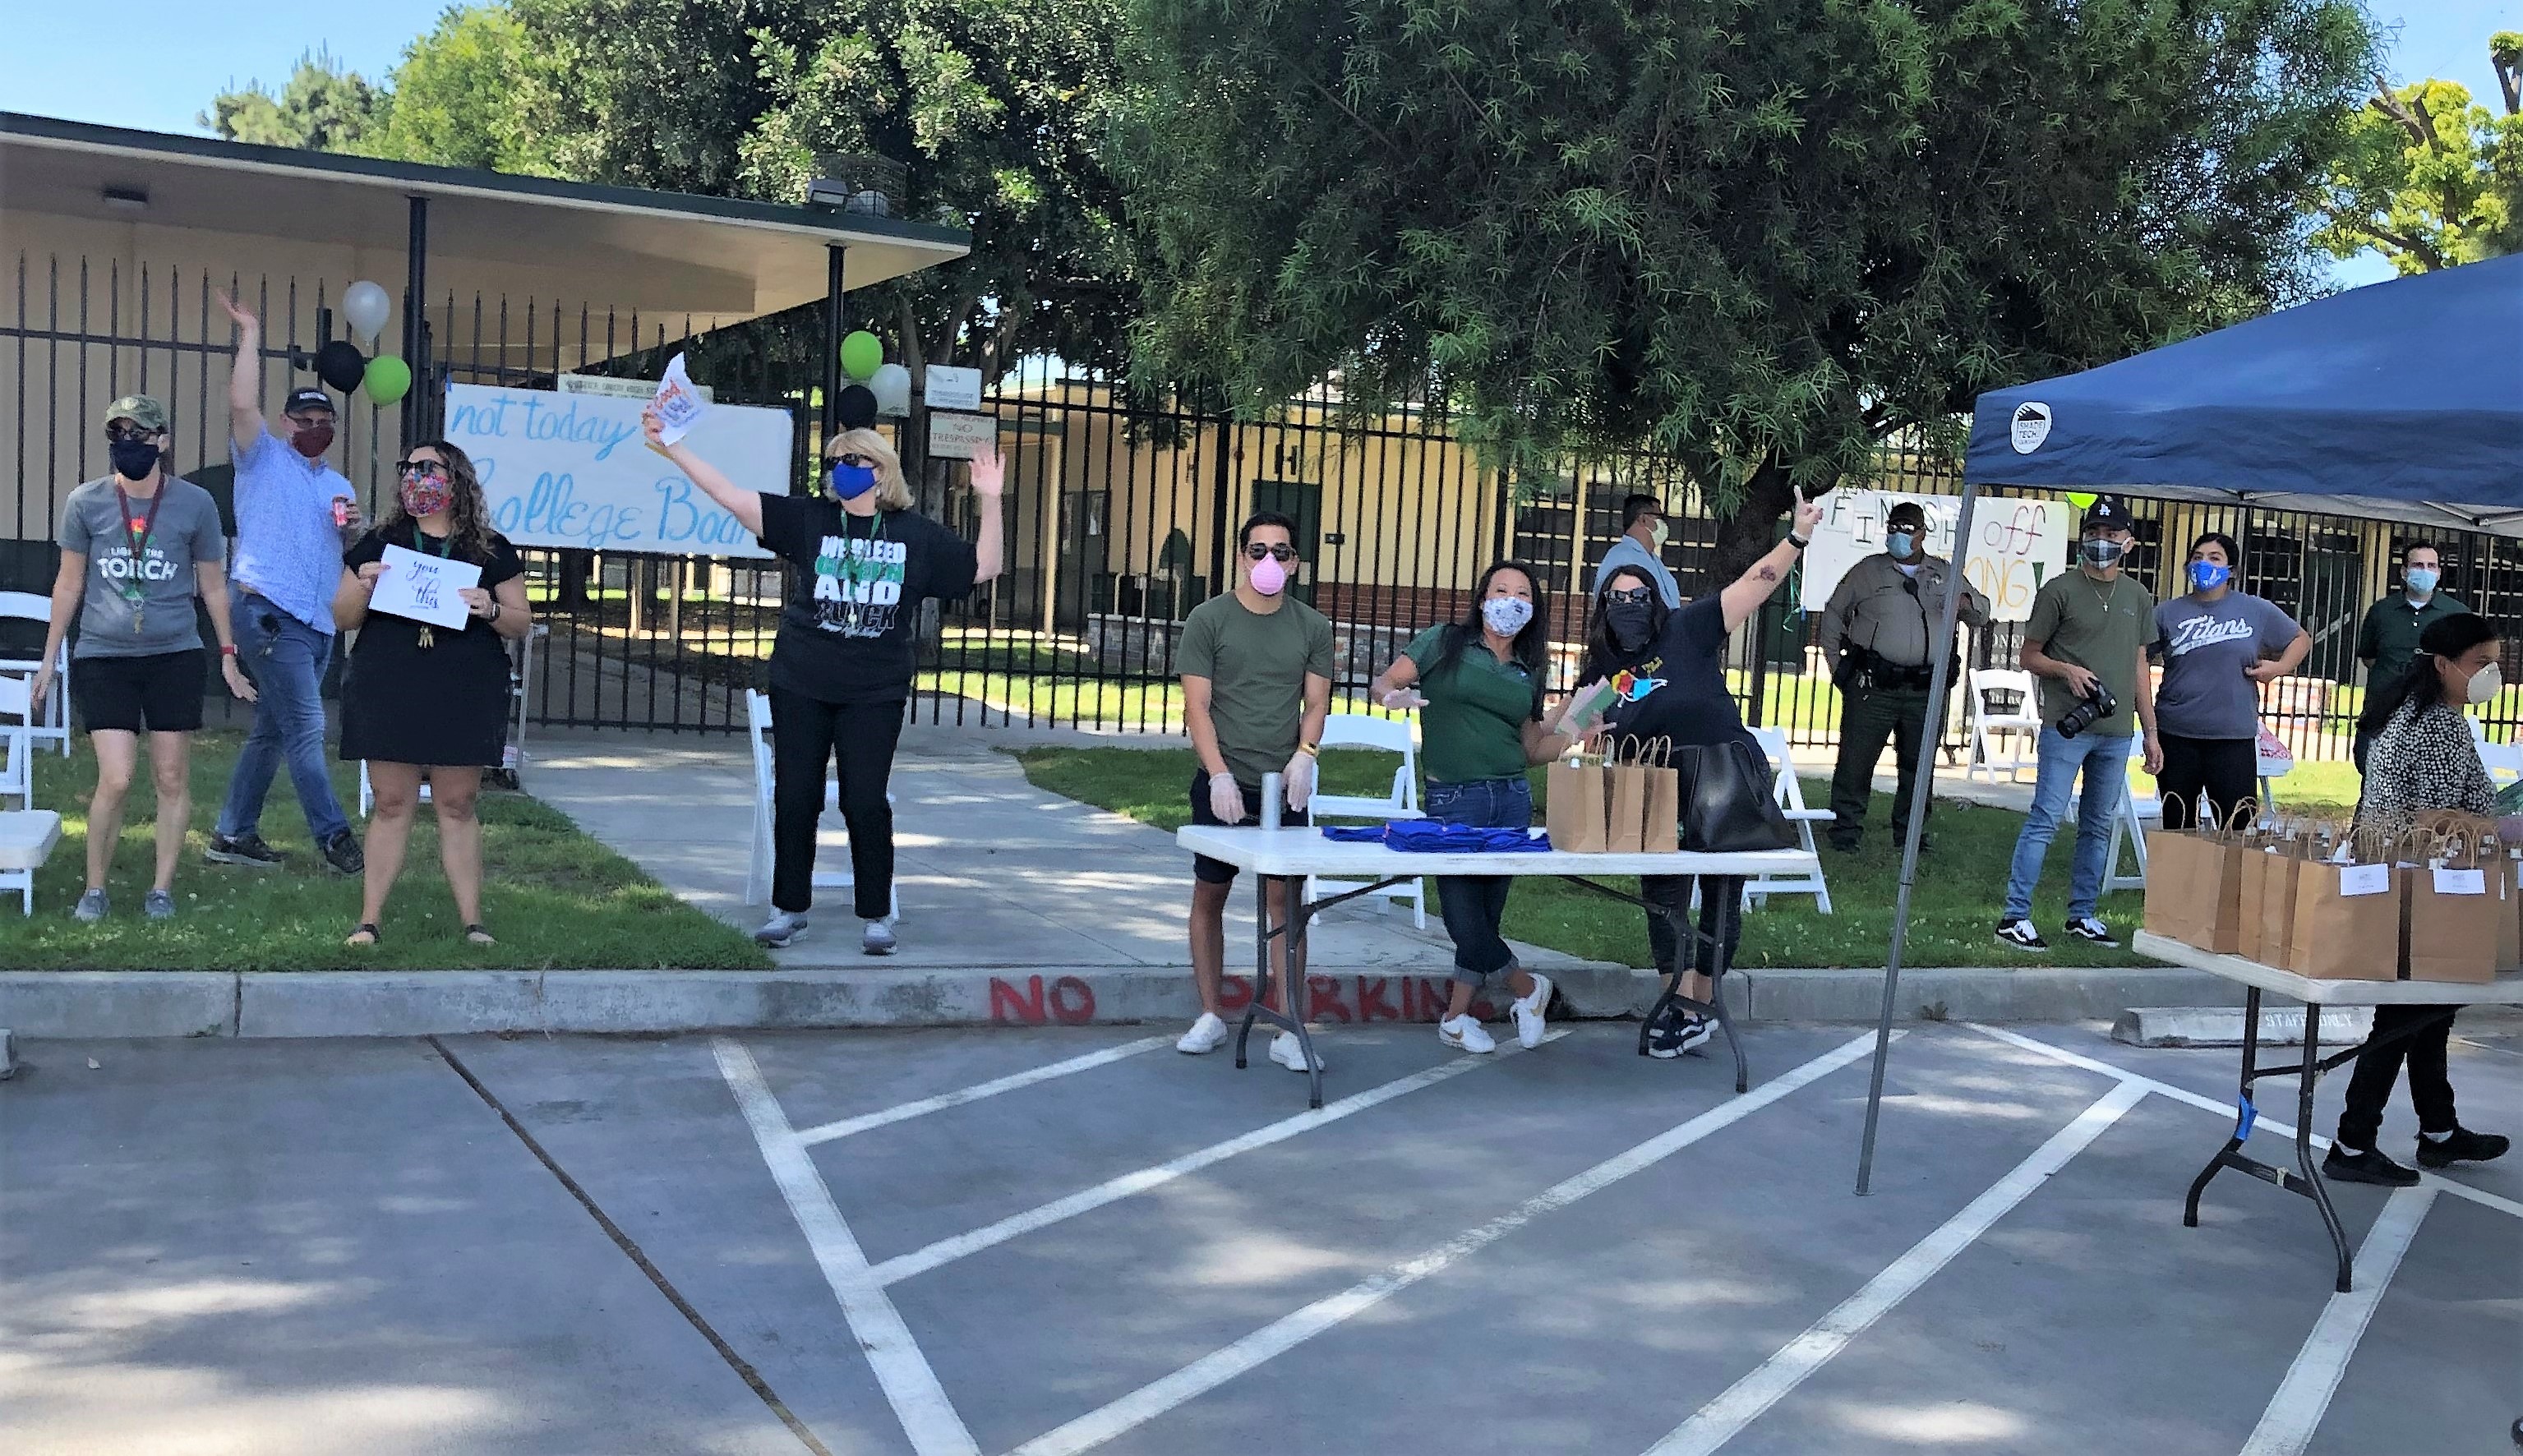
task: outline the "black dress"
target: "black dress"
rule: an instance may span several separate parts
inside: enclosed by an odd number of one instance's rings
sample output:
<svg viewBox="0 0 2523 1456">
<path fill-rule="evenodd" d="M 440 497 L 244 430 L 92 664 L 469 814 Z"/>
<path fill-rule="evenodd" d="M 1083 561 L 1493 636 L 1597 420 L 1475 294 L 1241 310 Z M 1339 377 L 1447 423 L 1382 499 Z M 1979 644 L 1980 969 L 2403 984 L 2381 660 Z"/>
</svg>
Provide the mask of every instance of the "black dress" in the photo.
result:
<svg viewBox="0 0 2523 1456">
<path fill-rule="evenodd" d="M 429 627 L 431 645 L 421 645 L 425 623 L 373 611 L 367 617 L 348 657 L 342 692 L 341 757 L 347 761 L 372 760 L 429 766 L 491 767 L 500 765 L 509 719 L 509 661 L 504 641 L 486 621 L 470 617 L 463 628 Z M 388 543 L 435 554 L 443 552 L 442 539 L 419 539 L 416 526 L 407 520 L 369 532 L 343 554 L 350 569 L 380 560 Z M 522 574 L 524 564 L 507 539 L 493 533 L 488 553 L 453 553 L 482 567 L 479 587 L 487 591 Z"/>
</svg>

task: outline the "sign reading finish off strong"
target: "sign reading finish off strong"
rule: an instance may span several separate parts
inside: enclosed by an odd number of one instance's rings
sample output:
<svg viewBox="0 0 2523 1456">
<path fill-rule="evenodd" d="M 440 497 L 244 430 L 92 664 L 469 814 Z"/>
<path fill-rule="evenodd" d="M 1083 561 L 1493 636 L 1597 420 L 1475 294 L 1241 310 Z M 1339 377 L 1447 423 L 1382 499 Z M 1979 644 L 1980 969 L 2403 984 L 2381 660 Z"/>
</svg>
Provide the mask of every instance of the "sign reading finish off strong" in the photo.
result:
<svg viewBox="0 0 2523 1456">
<path fill-rule="evenodd" d="M 749 533 L 642 439 L 641 411 L 646 399 L 452 384 L 448 391 L 446 434 L 474 460 L 495 528 L 518 545 L 760 558 L 768 556 Z M 787 492 L 794 423 L 785 409 L 720 404 L 708 408 L 684 442 L 744 489 L 773 493 Z"/>
</svg>

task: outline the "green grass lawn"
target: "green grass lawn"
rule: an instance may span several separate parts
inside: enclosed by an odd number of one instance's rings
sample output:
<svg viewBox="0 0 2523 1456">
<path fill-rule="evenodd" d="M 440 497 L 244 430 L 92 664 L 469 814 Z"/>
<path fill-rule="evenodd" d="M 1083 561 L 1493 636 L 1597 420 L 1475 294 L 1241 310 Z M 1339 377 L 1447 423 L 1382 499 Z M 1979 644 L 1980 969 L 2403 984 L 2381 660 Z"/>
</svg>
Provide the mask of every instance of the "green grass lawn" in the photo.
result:
<svg viewBox="0 0 2523 1456">
<path fill-rule="evenodd" d="M 383 927 L 383 945 L 357 951 L 342 945 L 360 910 L 360 884 L 320 868 L 285 770 L 276 778 L 261 823 L 265 839 L 291 856 L 286 867 L 262 870 L 205 864 L 201 858 L 243 739 L 237 731 L 198 733 L 191 764 L 192 824 L 174 885 L 179 914 L 171 921 L 150 922 L 140 913 L 153 867 L 156 801 L 144 756 L 108 884 L 114 913 L 98 925 L 77 924 L 69 914 L 83 887 L 87 806 L 96 767 L 83 737 L 71 759 L 39 752 L 34 767 L 37 805 L 63 814 L 64 836 L 37 879 L 35 915 L 21 918 L 15 892 L 0 897 L 0 964 L 12 968 L 287 970 L 344 968 L 761 968 L 771 963 L 744 935 L 682 902 L 549 807 L 518 794 L 484 794 L 485 919 L 500 943 L 486 948 L 465 942 L 439 863 L 435 817 L 423 806 Z M 357 812 L 357 767 L 336 762 L 332 776 L 345 808 Z"/>
<path fill-rule="evenodd" d="M 2069 966 L 2151 964 L 2135 954 L 2068 944 L 2055 932 L 2063 921 L 2071 833 L 2054 840 L 2033 914 L 2054 948 L 2045 958 L 2005 947 L 1992 938 L 2021 815 L 2004 810 L 1940 802 L 1930 822 L 1934 848 L 1923 857 L 1914 895 L 1906 963 L 1931 966 L 2017 965 L 2033 960 Z M 1809 896 L 1777 896 L 1746 918 L 1739 966 L 1882 966 L 1899 869 L 1897 848 L 1888 831 L 1889 795 L 1876 794 L 1864 849 L 1848 855 L 1823 851 L 1835 914 L 1820 915 Z M 1183 749 L 1044 748 L 1017 754 L 1031 783 L 1168 830 L 1189 822 L 1183 787 L 1194 770 L 1191 753 Z M 1649 961 L 1642 914 L 1562 881 L 1531 878 L 1515 886 L 1504 927 L 1512 937 L 1590 959 L 1643 966 Z M 1388 786 L 1397 760 L 1389 755 L 1342 749 L 1326 755 L 1322 783 L 1326 792 L 1376 794 Z M 2124 938 L 2138 926 L 2142 906 L 2137 892 L 2105 895 L 2101 915 Z M 1806 800 L 1819 808 L 1829 799 L 1826 780 L 1806 778 Z M 1538 808 L 1544 798 L 1542 771 L 1533 772 Z M 1605 881 L 1629 889 L 1635 882 L 1608 876 Z"/>
</svg>

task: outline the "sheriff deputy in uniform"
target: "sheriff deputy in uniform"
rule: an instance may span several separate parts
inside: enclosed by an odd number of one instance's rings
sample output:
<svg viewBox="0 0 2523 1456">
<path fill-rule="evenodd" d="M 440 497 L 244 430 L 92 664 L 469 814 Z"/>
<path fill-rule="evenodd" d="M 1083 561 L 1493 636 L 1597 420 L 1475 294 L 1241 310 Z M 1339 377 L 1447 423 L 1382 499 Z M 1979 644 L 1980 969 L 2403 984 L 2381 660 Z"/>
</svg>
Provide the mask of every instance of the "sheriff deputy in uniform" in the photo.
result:
<svg viewBox="0 0 2523 1456">
<path fill-rule="evenodd" d="M 1885 519 L 1885 549 L 1859 560 L 1842 578 L 1822 616 L 1821 648 L 1843 697 L 1839 749 L 1832 785 L 1830 844 L 1837 852 L 1859 848 L 1875 767 L 1888 735 L 1894 742 L 1899 781 L 1892 812 L 1895 840 L 1904 840 L 1928 723 L 1942 723 L 1941 705 L 1929 705 L 1930 650 L 1950 582 L 1958 580 L 1949 563 L 1925 551 L 1927 525 L 1922 505 L 1905 500 L 1892 506 Z M 1963 581 L 1959 620 L 1976 628 L 1988 619 L 1985 598 Z"/>
</svg>

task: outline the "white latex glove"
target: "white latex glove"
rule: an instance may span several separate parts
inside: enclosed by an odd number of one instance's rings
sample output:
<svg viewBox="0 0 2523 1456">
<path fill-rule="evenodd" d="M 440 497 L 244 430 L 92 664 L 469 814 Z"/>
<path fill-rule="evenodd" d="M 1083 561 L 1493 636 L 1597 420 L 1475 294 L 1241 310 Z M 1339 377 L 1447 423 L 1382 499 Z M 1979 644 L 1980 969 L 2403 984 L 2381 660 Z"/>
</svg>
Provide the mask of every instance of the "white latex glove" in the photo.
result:
<svg viewBox="0 0 2523 1456">
<path fill-rule="evenodd" d="M 1209 781 L 1210 804 L 1214 815 L 1221 823 L 1232 825 L 1241 822 L 1246 813 L 1243 794 L 1231 774 L 1212 775 Z"/>
<path fill-rule="evenodd" d="M 1288 808 L 1293 811 L 1304 811 L 1309 804 L 1313 790 L 1316 763 L 1314 756 L 1301 751 L 1293 756 L 1283 772 L 1283 791 Z"/>
<path fill-rule="evenodd" d="M 1424 708 L 1429 701 L 1415 687 L 1398 687 L 1384 694 L 1380 700 L 1382 706 L 1393 711 L 1406 711 Z"/>
</svg>

